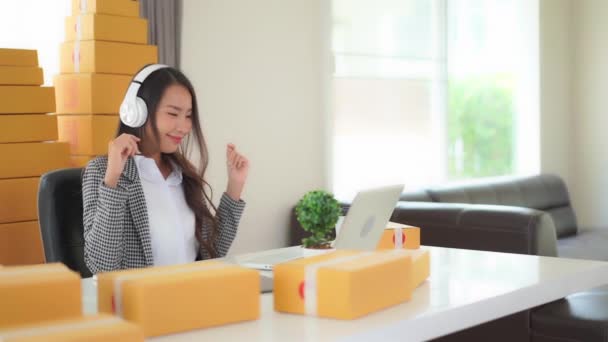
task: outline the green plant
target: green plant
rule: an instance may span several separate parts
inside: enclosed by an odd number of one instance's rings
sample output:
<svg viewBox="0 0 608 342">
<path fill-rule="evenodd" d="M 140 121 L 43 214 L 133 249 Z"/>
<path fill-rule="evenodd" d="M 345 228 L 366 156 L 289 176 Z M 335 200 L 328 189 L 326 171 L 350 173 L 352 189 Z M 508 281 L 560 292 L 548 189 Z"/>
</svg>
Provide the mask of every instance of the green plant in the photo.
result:
<svg viewBox="0 0 608 342">
<path fill-rule="evenodd" d="M 340 205 L 333 195 L 323 190 L 315 190 L 305 194 L 296 205 L 296 217 L 298 221 L 302 226 L 304 230 L 311 233 L 310 237 L 302 239 L 303 246 L 307 248 L 327 248 L 328 246 L 336 224 L 341 213 L 341 209 Z"/>
</svg>

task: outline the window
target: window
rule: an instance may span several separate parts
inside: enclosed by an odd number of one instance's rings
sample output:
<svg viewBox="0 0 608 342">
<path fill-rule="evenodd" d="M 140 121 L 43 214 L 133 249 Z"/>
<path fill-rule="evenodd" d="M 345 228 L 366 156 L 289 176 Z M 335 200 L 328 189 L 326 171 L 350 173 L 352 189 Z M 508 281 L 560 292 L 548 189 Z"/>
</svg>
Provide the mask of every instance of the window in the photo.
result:
<svg viewBox="0 0 608 342">
<path fill-rule="evenodd" d="M 482 177 L 533 173 L 539 171 L 538 132 L 538 10 L 533 1 L 489 0 L 448 0 L 447 50 L 448 60 L 448 109 L 447 113 L 448 149 L 448 179 L 462 179 Z"/>
<path fill-rule="evenodd" d="M 71 14 L 71 0 L 19 0 L 17 1 L 1 1 L 0 7 L 0 48 L 33 49 L 38 51 L 39 66 L 43 68 L 45 85 L 52 86 L 53 77 L 59 73 L 59 51 L 60 45 L 65 39 L 65 18 Z"/>
<path fill-rule="evenodd" d="M 406 183 L 406 190 L 446 181 L 537 172 L 539 167 L 538 154 L 538 3 L 526 0 L 353 0 L 333 0 L 332 48 L 336 66 L 332 81 L 333 149 L 333 190 L 338 198 L 349 199 L 360 189 L 394 183 Z"/>
</svg>

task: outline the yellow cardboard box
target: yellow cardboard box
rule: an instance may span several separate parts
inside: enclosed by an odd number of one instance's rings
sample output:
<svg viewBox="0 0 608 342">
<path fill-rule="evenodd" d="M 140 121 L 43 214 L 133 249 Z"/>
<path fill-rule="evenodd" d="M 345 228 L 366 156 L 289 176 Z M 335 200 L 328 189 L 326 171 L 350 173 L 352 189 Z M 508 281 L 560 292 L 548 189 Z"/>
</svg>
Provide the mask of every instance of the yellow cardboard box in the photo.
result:
<svg viewBox="0 0 608 342">
<path fill-rule="evenodd" d="M 4 267 L 0 272 L 0 323 L 0 329 L 46 321 L 74 318 L 82 316 L 81 291 L 81 282 L 79 274 L 68 269 L 65 265 L 56 263 L 28 266 Z"/>
<path fill-rule="evenodd" d="M 0 65 L 0 85 L 32 85 L 39 86 L 43 84 L 44 82 L 42 69 L 38 67 L 8 66 L 4 66 Z"/>
<path fill-rule="evenodd" d="M 132 76 L 89 73 L 82 73 L 80 74 L 64 74 L 56 75 L 54 79 L 56 101 L 57 103 L 56 114 L 117 114 L 131 80 Z"/>
<path fill-rule="evenodd" d="M 38 113 L 49 113 L 55 111 L 55 102 L 54 89 L 51 87 L 25 86 L 0 86 L 0 114 Z"/>
<path fill-rule="evenodd" d="M 6 223 L 0 224 L 0 264 L 11 265 L 21 265 L 45 263 L 39 225 L 38 221 L 28 221 L 30 222 Z"/>
<path fill-rule="evenodd" d="M 412 262 L 411 257 L 401 250 L 369 252 L 361 252 L 340 250 L 324 255 L 301 259 L 275 265 L 274 270 L 274 306 L 276 311 L 342 319 L 352 319 L 410 300 L 412 293 L 411 282 Z"/>
<path fill-rule="evenodd" d="M 412 289 L 414 289 L 419 286 L 429 277 L 430 273 L 430 256 L 428 250 L 424 249 L 418 249 L 416 250 L 408 250 L 404 251 L 412 258 L 412 275 L 410 279 L 410 285 Z"/>
<path fill-rule="evenodd" d="M 57 140 L 57 120 L 55 116 L 42 114 L 38 115 L 22 115 L 0 115 L 0 143 L 36 142 L 49 141 Z"/>
<path fill-rule="evenodd" d="M 92 13 L 114 15 L 118 16 L 139 17 L 139 2 L 131 0 L 130 1 L 120 0 L 72 0 L 72 11 L 73 15 Z"/>
<path fill-rule="evenodd" d="M 0 223 L 28 221 L 37 219 L 37 197 L 39 182 L 39 178 L 26 178 L 4 179 L 0 179 L 0 204 Z"/>
<path fill-rule="evenodd" d="M 63 320 L 34 325 L 29 325 L 14 329 L 0 330 L 0 341 L 7 342 L 47 342 L 51 341 L 62 342 L 79 342 L 83 341 L 92 342 L 104 342 L 108 341 L 119 342 L 144 341 L 144 337 L 140 328 L 136 325 L 125 321 L 119 318 L 108 315 L 93 315 L 69 320 Z"/>
<path fill-rule="evenodd" d="M 157 62 L 157 47 L 153 45 L 143 45 L 123 43 L 90 40 L 86 41 L 65 42 L 61 44 L 60 55 L 60 73 L 103 73 L 114 74 L 133 75 L 143 67 L 148 64 L 152 64 Z"/>
<path fill-rule="evenodd" d="M 34 67 L 38 66 L 38 59 L 36 50 L 19 49 L 14 49 L 0 48 L 0 65 L 7 66 L 27 66 Z"/>
<path fill-rule="evenodd" d="M 122 42 L 137 44 L 147 44 L 147 34 L 148 24 L 146 19 L 134 17 L 125 17 L 110 15 L 86 14 L 66 18 L 65 25 L 66 37 L 66 41 L 83 40 L 96 40 Z"/>
<path fill-rule="evenodd" d="M 391 222 L 389 222 L 377 246 L 377 249 L 416 249 L 420 248 L 420 228 L 412 226 Z"/>
<path fill-rule="evenodd" d="M 118 127 L 119 119 L 117 115 L 112 116 L 98 115 L 69 115 L 65 116 L 58 116 L 58 129 L 59 141 L 70 143 L 70 153 L 74 155 L 102 155 L 108 153 L 108 144 L 115 136 Z"/>
<path fill-rule="evenodd" d="M 98 156 L 96 155 L 71 155 L 70 158 L 70 165 L 71 167 L 82 168 L 86 167 L 89 161 Z"/>
<path fill-rule="evenodd" d="M 114 313 L 118 316 L 137 324 L 142 328 L 146 337 L 161 335 L 237 322 L 258 319 L 260 312 L 260 283 L 258 271 L 215 261 L 204 261 L 184 265 L 139 269 L 98 274 L 98 303 L 99 313 Z"/>
<path fill-rule="evenodd" d="M 65 168 L 69 166 L 69 147 L 67 143 L 49 142 L 43 142 L 39 143 L 28 143 L 0 144 L 0 179 L 6 178 L 29 177 L 39 176 L 48 171 L 61 168 Z"/>
</svg>

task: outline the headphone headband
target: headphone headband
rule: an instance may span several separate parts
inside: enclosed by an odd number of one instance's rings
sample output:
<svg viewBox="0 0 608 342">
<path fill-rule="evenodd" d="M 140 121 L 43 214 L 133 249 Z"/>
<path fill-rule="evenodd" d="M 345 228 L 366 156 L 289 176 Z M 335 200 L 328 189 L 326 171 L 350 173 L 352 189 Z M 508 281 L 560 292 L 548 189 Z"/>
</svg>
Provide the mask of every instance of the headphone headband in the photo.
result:
<svg viewBox="0 0 608 342">
<path fill-rule="evenodd" d="M 152 64 L 145 67 L 138 72 L 134 77 L 132 82 L 137 81 L 135 82 L 143 83 L 143 82 L 149 75 L 155 71 L 165 68 L 169 68 L 169 66 L 168 65 L 160 64 Z"/>
<path fill-rule="evenodd" d="M 135 128 L 143 126 L 147 119 L 148 114 L 147 110 L 147 106 L 144 100 L 138 97 L 137 94 L 141 85 L 149 75 L 158 70 L 170 67 L 168 65 L 160 64 L 151 64 L 140 70 L 133 78 L 129 85 L 119 111 L 121 121 L 126 125 Z"/>
</svg>

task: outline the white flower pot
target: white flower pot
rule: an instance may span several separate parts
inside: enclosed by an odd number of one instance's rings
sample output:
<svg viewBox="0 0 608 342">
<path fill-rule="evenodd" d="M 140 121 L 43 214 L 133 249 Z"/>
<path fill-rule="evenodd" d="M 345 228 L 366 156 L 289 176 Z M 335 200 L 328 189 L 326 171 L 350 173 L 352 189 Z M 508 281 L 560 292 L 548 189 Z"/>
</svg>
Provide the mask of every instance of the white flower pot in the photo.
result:
<svg viewBox="0 0 608 342">
<path fill-rule="evenodd" d="M 302 256 L 305 257 L 310 257 L 324 254 L 335 251 L 335 248 L 323 249 L 308 248 L 302 247 Z"/>
</svg>

